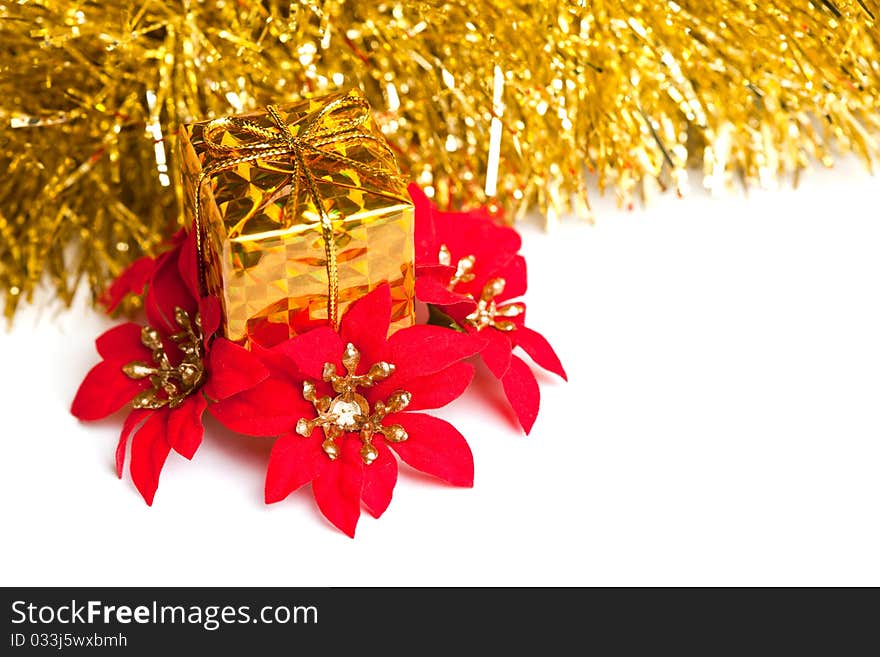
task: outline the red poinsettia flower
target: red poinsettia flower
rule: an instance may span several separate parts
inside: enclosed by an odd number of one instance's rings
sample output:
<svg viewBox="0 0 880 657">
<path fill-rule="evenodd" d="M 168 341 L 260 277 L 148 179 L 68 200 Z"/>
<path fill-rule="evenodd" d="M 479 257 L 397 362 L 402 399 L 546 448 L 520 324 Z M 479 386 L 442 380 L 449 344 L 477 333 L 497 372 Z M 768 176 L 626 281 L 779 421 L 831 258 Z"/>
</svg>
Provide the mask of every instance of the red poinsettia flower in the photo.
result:
<svg viewBox="0 0 880 657">
<path fill-rule="evenodd" d="M 110 329 L 97 339 L 96 348 L 103 360 L 88 373 L 77 392 L 71 408 L 72 414 L 83 420 L 99 420 L 130 404 L 134 406 L 125 419 L 116 452 L 117 474 L 121 479 L 128 440 L 131 436 L 130 472 L 135 485 L 147 503 L 152 504 L 161 471 L 171 449 L 191 460 L 200 444 L 203 436 L 202 416 L 207 404 L 203 388 L 213 397 L 220 398 L 252 386 L 269 372 L 244 349 L 221 339 L 215 340 L 210 351 L 208 341 L 218 328 L 220 319 L 219 303 L 214 297 L 199 297 L 194 239 L 182 236 L 171 249 L 154 260 L 146 284 L 145 304 L 149 325 L 144 327 L 131 322 Z M 134 279 L 133 275 L 117 286 L 117 291 Z M 145 265 L 139 265 L 137 277 L 141 275 Z"/>
<path fill-rule="evenodd" d="M 495 377 L 501 381 L 505 394 L 525 432 L 529 433 L 536 419 L 540 403 L 540 390 L 531 368 L 513 352 L 519 346 L 537 365 L 566 379 L 564 368 L 548 341 L 539 333 L 525 326 L 525 303 L 511 301 L 525 294 L 527 287 L 526 262 L 518 252 L 522 242 L 519 234 L 512 228 L 498 225 L 488 211 L 442 212 L 436 209 L 418 186 L 410 185 L 410 193 L 415 203 L 417 252 L 416 293 L 420 300 L 438 309 L 478 342 L 481 358 Z"/>
<path fill-rule="evenodd" d="M 141 297 L 156 267 L 156 258 L 149 256 L 143 256 L 133 262 L 125 269 L 118 276 L 101 296 L 98 301 L 105 308 L 108 313 L 115 311 L 129 293 Z"/>
<path fill-rule="evenodd" d="M 474 307 L 474 299 L 479 297 L 481 288 L 476 278 L 478 274 L 497 271 L 505 267 L 516 257 L 521 245 L 521 237 L 514 229 L 498 224 L 488 210 L 482 207 L 466 212 L 443 212 L 434 206 L 417 184 L 410 184 L 409 191 L 415 206 L 415 246 L 417 279 L 416 284 L 417 297 L 424 302 L 442 306 L 463 304 L 463 308 Z M 448 285 L 460 268 L 458 260 L 451 260 L 445 255 L 460 254 L 467 260 L 460 265 L 469 269 L 460 273 L 453 286 Z"/>
<path fill-rule="evenodd" d="M 159 265 L 169 258 L 187 258 L 190 250 L 186 256 L 183 255 L 183 243 L 188 240 L 188 232 L 184 229 L 180 229 L 168 239 L 168 247 L 159 256 L 144 256 L 135 260 L 116 277 L 100 297 L 98 301 L 108 313 L 114 312 L 128 295 L 139 297 L 143 296 Z"/>
<path fill-rule="evenodd" d="M 278 502 L 310 481 L 317 505 L 327 519 L 352 538 L 363 506 L 377 518 L 388 508 L 399 471 L 393 452 L 409 466 L 457 486 L 473 486 L 473 458 L 464 438 L 449 422 L 415 411 L 443 406 L 462 394 L 472 380 L 473 366 L 462 361 L 475 353 L 476 343 L 464 335 L 434 326 L 418 325 L 398 331 L 388 338 L 391 306 L 390 287 L 383 285 L 350 306 L 341 323 L 339 334 L 327 327 L 315 329 L 269 348 L 253 347 L 271 375 L 253 388 L 212 405 L 209 411 L 229 428 L 251 436 L 278 436 L 272 450 L 267 472 L 265 495 L 267 503 Z"/>
</svg>

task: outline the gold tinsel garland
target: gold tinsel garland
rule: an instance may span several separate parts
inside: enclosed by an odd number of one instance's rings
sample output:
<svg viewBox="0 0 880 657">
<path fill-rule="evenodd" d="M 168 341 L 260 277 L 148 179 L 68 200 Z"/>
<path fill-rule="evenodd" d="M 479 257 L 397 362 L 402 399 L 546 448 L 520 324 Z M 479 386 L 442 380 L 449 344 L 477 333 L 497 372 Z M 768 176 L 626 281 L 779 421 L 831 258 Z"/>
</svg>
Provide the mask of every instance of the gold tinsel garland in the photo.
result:
<svg viewBox="0 0 880 657">
<path fill-rule="evenodd" d="M 595 176 L 600 187 L 613 186 L 623 204 L 655 188 L 685 188 L 688 166 L 702 165 L 705 184 L 713 188 L 737 180 L 761 182 L 801 170 L 812 158 L 829 164 L 832 144 L 871 160 L 880 123 L 880 7 L 877 0 L 781 0 L 530 2 L 473 0 L 360 2 L 349 0 L 290 2 L 242 0 L 8 0 L 0 3 L 0 168 L 6 172 L 0 183 L 0 288 L 8 317 L 46 275 L 54 281 L 60 298 L 68 301 L 84 276 L 95 293 L 137 255 L 153 251 L 179 220 L 174 132 L 182 121 L 243 111 L 267 103 L 357 86 L 368 96 L 405 169 L 442 203 L 496 200 L 516 213 L 537 205 L 551 219 L 566 210 L 588 215 L 584 177 Z"/>
</svg>

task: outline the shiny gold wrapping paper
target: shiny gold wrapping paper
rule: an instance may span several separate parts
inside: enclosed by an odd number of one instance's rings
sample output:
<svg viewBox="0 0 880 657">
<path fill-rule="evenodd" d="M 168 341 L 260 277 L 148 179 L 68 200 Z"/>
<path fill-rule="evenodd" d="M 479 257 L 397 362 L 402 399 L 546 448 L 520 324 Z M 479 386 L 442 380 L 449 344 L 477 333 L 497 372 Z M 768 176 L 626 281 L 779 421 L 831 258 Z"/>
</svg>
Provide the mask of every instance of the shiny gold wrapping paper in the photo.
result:
<svg viewBox="0 0 880 657">
<path fill-rule="evenodd" d="M 414 320 L 414 209 L 393 156 L 357 93 L 337 94 L 277 107 L 277 114 L 293 135 L 318 135 L 300 152 L 309 173 L 297 170 L 295 155 L 288 153 L 237 163 L 231 159 L 242 149 L 255 148 L 253 131 L 278 132 L 266 110 L 240 115 L 234 119 L 253 127 L 250 134 L 234 125 L 205 121 L 185 125 L 179 130 L 185 212 L 189 225 L 196 226 L 196 195 L 201 175 L 200 232 L 205 291 L 220 298 L 223 308 L 222 331 L 227 338 L 247 344 L 252 340 L 270 344 L 332 321 L 328 310 L 333 269 L 338 277 L 338 301 L 340 317 L 348 305 L 385 281 L 390 284 L 392 295 L 392 331 L 411 325 Z M 332 228 L 336 266 L 328 258 L 319 209 L 309 188 L 312 184 Z M 345 162 L 359 162 L 358 168 Z"/>
</svg>

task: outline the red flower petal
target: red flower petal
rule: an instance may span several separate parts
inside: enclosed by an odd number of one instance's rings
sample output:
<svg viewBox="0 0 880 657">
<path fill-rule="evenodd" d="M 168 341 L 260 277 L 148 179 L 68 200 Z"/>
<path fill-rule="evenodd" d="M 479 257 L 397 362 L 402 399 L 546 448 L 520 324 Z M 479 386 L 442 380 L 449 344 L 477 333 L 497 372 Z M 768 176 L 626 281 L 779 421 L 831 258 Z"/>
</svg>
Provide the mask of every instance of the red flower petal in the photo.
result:
<svg viewBox="0 0 880 657">
<path fill-rule="evenodd" d="M 149 256 L 143 256 L 130 264 L 112 283 L 99 299 L 99 303 L 104 306 L 108 313 L 113 312 L 128 294 L 143 295 L 145 287 L 155 268 L 155 259 Z"/>
<path fill-rule="evenodd" d="M 434 263 L 438 262 L 437 256 L 441 245 L 445 244 L 450 252 L 453 266 L 462 258 L 473 255 L 475 259 L 473 270 L 475 277 L 473 281 L 460 283 L 454 288 L 457 292 L 478 298 L 486 282 L 505 268 L 521 247 L 521 238 L 514 229 L 497 225 L 491 218 L 462 213 L 441 213 L 435 213 L 435 223 L 436 229 Z"/>
<path fill-rule="evenodd" d="M 360 441 L 348 438 L 343 440 L 341 452 L 338 458 L 330 463 L 312 483 L 313 493 L 319 508 L 325 517 L 348 536 L 353 538 L 360 513 L 361 495 L 364 473 L 364 465 L 359 453 Z"/>
<path fill-rule="evenodd" d="M 330 460 L 320 447 L 321 441 L 315 437 L 305 438 L 296 434 L 285 434 L 275 441 L 270 455 L 265 484 L 265 502 L 269 504 L 281 501 L 293 492 L 318 476 Z"/>
<path fill-rule="evenodd" d="M 435 233 L 432 204 L 421 188 L 416 183 L 412 183 L 407 187 L 414 204 L 415 227 L 414 234 L 416 264 L 436 262 L 439 246 L 435 247 Z"/>
<path fill-rule="evenodd" d="M 106 360 L 130 362 L 134 360 L 142 360 L 150 362 L 151 356 L 151 351 L 141 343 L 141 327 L 133 322 L 128 322 L 109 329 L 98 337 L 95 342 L 96 348 L 100 356 Z"/>
<path fill-rule="evenodd" d="M 511 361 L 513 345 L 508 334 L 492 328 L 487 328 L 477 334 L 482 341 L 484 346 L 480 353 L 480 357 L 496 378 L 501 379 L 509 369 Z"/>
<path fill-rule="evenodd" d="M 125 421 L 118 442 L 115 456 L 117 476 L 121 479 L 123 475 L 123 471 L 126 447 L 128 439 L 132 433 L 144 420 L 153 411 L 145 409 L 135 409 L 130 412 Z"/>
<path fill-rule="evenodd" d="M 326 326 L 326 320 L 309 320 L 298 317 L 294 317 L 290 324 L 286 321 L 270 321 L 267 317 L 253 320 L 248 331 L 248 338 L 251 345 L 258 344 L 266 348 L 271 348 L 285 341 L 290 339 L 291 328 L 296 336 L 319 326 Z"/>
<path fill-rule="evenodd" d="M 285 355 L 294 361 L 304 375 L 314 380 L 321 380 L 324 365 L 327 361 L 335 363 L 339 372 L 344 372 L 340 361 L 344 350 L 344 345 L 338 334 L 329 327 L 320 327 L 297 336 L 276 346 L 272 349 Z"/>
<path fill-rule="evenodd" d="M 473 281 L 458 283 L 455 292 L 478 298 L 486 282 L 506 269 L 521 247 L 521 238 L 514 228 L 500 225 L 485 206 L 468 212 L 448 212 L 438 211 L 421 191 L 413 185 L 409 188 L 416 207 L 416 268 L 439 264 L 440 247 L 445 245 L 450 252 L 452 263 L 456 263 L 462 258 L 473 256 L 475 260 L 473 272 L 476 276 Z M 438 285 L 436 281 L 419 283 L 419 275 L 426 280 L 426 272 L 417 272 L 417 297 L 422 300 L 443 305 L 449 304 L 434 300 L 447 288 L 448 277 Z M 521 268 L 521 272 L 506 272 L 513 279 L 509 282 L 511 289 L 506 298 L 521 294 L 525 287 L 523 260 L 513 267 Z"/>
<path fill-rule="evenodd" d="M 469 385 L 474 375 L 474 368 L 470 363 L 460 362 L 436 373 L 403 381 L 397 381 L 394 377 L 388 382 L 383 382 L 372 389 L 366 391 L 365 396 L 372 404 L 377 400 L 384 400 L 394 391 L 400 389 L 408 391 L 412 394 L 412 400 L 406 410 L 418 410 L 438 408 L 444 406 L 462 395 Z"/>
<path fill-rule="evenodd" d="M 383 442 L 379 441 L 374 443 L 379 455 L 369 466 L 363 468 L 363 486 L 361 495 L 363 503 L 374 517 L 379 518 L 385 511 L 391 502 L 393 491 L 397 481 L 398 470 L 397 461 Z"/>
<path fill-rule="evenodd" d="M 186 229 L 181 227 L 163 242 L 169 245 L 169 250 L 174 249 L 178 249 L 182 243 L 187 238 L 188 232 Z"/>
<path fill-rule="evenodd" d="M 303 375 L 298 365 L 289 354 L 285 352 L 291 339 L 287 338 L 273 348 L 267 348 L 256 342 L 250 342 L 251 354 L 258 359 L 268 372 L 270 377 L 287 381 L 298 387 L 302 383 Z"/>
<path fill-rule="evenodd" d="M 438 251 L 434 255 L 438 255 L 440 244 L 446 244 L 451 253 L 453 264 L 460 258 L 473 254 L 476 258 L 475 271 L 481 276 L 501 268 L 521 247 L 521 238 L 517 231 L 511 227 L 500 225 L 485 212 L 452 212 L 434 211 L 435 241 Z"/>
<path fill-rule="evenodd" d="M 393 381 L 404 381 L 438 372 L 478 352 L 481 344 L 471 336 L 445 328 L 427 325 L 415 325 L 398 331 L 388 339 L 390 361 L 397 367 Z"/>
<path fill-rule="evenodd" d="M 443 306 L 448 306 L 458 304 L 466 304 L 470 307 L 464 314 L 469 313 L 476 305 L 472 298 L 457 292 L 449 291 L 448 286 L 451 278 L 455 272 L 455 268 L 440 265 L 426 266 L 416 268 L 416 297 L 423 302 Z"/>
<path fill-rule="evenodd" d="M 498 304 L 497 308 L 499 312 L 501 312 L 515 305 L 519 310 L 519 314 L 511 317 L 505 318 L 512 323 L 518 328 L 525 325 L 527 307 L 525 302 L 521 301 L 514 301 L 501 304 Z"/>
<path fill-rule="evenodd" d="M 516 329 L 512 334 L 517 344 L 531 357 L 534 362 L 544 369 L 554 373 L 566 380 L 567 375 L 555 351 L 543 335 L 529 328 L 523 326 Z"/>
<path fill-rule="evenodd" d="M 492 274 L 492 277 L 499 277 L 505 279 L 505 287 L 503 292 L 495 298 L 496 302 L 500 304 L 504 301 L 522 296 L 526 293 L 527 287 L 527 270 L 525 258 L 521 255 L 517 255 L 510 260 L 504 267 Z"/>
<path fill-rule="evenodd" d="M 388 444 L 405 462 L 416 469 L 439 478 L 453 485 L 468 487 L 472 487 L 474 469 L 472 453 L 465 439 L 455 427 L 443 420 L 426 414 L 405 412 L 387 415 L 384 423 L 388 425 L 398 423 L 404 426 L 410 436 L 405 442 Z"/>
<path fill-rule="evenodd" d="M 203 336 L 206 343 L 210 337 L 214 335 L 220 326 L 222 312 L 220 302 L 216 297 L 209 296 L 200 298 L 199 303 L 199 312 L 201 320 L 202 330 Z"/>
<path fill-rule="evenodd" d="M 207 401 L 202 394 L 197 393 L 187 398 L 178 408 L 169 409 L 167 425 L 167 439 L 170 446 L 182 456 L 188 459 L 192 459 L 201 442 L 204 431 L 202 416 L 207 405 Z"/>
<path fill-rule="evenodd" d="M 413 399 L 407 409 L 412 411 L 426 409 L 440 408 L 450 403 L 461 396 L 468 388 L 474 377 L 475 369 L 472 364 L 465 362 L 459 362 L 433 375 L 411 380 L 405 384 L 407 389 L 412 393 Z"/>
<path fill-rule="evenodd" d="M 199 299 L 201 294 L 198 265 L 198 260 L 196 236 L 195 230 L 192 227 L 189 231 L 184 231 L 184 237 L 179 247 L 179 254 L 177 260 L 177 264 L 178 274 L 185 285 L 189 293 L 193 299 Z"/>
<path fill-rule="evenodd" d="M 197 309 L 197 298 L 192 296 L 180 275 L 177 265 L 178 251 L 172 250 L 159 257 L 156 270 L 150 282 L 145 299 L 145 308 L 150 325 L 155 328 L 167 334 L 173 334 L 180 330 L 174 318 L 174 311 L 178 306 L 183 309 L 192 317 Z"/>
<path fill-rule="evenodd" d="M 162 409 L 152 413 L 134 435 L 132 441 L 130 471 L 134 483 L 148 505 L 152 504 L 159 480 L 160 474 L 171 448 L 167 438 L 167 409 Z"/>
<path fill-rule="evenodd" d="M 528 365 L 518 357 L 513 356 L 508 370 L 502 379 L 503 388 L 506 396 L 516 414 L 519 421 L 526 434 L 530 432 L 538 414 L 540 399 L 540 391 L 534 375 Z"/>
<path fill-rule="evenodd" d="M 303 399 L 301 390 L 286 381 L 271 379 L 267 379 L 256 386 L 237 395 L 210 405 L 209 412 L 229 429 L 250 436 L 275 436 L 292 432 L 298 420 L 303 417 L 314 417 L 314 407 Z"/>
<path fill-rule="evenodd" d="M 391 307 L 391 297 L 389 284 L 383 284 L 349 306 L 341 321 L 340 334 L 343 344 L 353 343 L 361 353 L 360 373 L 365 371 L 374 363 L 383 360 L 390 321 Z"/>
<path fill-rule="evenodd" d="M 115 361 L 103 361 L 90 370 L 81 384 L 71 405 L 71 413 L 79 419 L 88 421 L 101 419 L 115 412 L 131 401 L 141 391 L 150 387 L 148 379 L 136 380 L 131 379 L 122 372 L 122 363 Z"/>
<path fill-rule="evenodd" d="M 206 394 L 213 400 L 222 400 L 252 388 L 270 376 L 270 372 L 256 356 L 242 347 L 224 338 L 216 338 L 212 344 L 208 356 L 209 379 L 204 388 Z"/>
</svg>

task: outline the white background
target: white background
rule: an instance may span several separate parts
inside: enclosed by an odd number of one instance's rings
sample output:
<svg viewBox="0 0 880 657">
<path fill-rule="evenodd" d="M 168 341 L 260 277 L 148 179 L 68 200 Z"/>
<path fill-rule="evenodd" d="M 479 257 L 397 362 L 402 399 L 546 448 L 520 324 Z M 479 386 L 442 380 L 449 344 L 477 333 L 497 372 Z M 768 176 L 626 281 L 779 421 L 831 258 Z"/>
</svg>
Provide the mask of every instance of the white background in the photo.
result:
<svg viewBox="0 0 880 657">
<path fill-rule="evenodd" d="M 880 283 L 878 181 L 847 161 L 834 170 L 806 174 L 799 189 L 712 198 L 697 190 L 681 201 L 669 194 L 631 212 L 617 211 L 613 197 L 594 197 L 595 227 L 571 217 L 549 233 L 523 224 L 525 254 L 530 265 L 529 318 L 555 345 L 571 377 L 568 385 L 542 375 L 543 405 L 531 437 L 522 436 L 499 404 L 499 390 L 484 377 L 466 397 L 440 412 L 469 438 L 477 464 L 474 490 L 453 489 L 413 474 L 402 474 L 388 513 L 378 521 L 364 514 L 353 541 L 322 520 L 307 489 L 270 508 L 262 503 L 263 475 L 271 441 L 237 437 L 211 423 L 203 446 L 192 463 L 171 455 L 152 509 L 144 504 L 128 478 L 116 480 L 112 459 L 122 417 L 82 425 L 68 414 L 69 404 L 84 373 L 98 360 L 91 342 L 112 323 L 90 309 L 84 296 L 68 311 L 46 303 L 22 310 L 10 333 L 0 333 L 0 494 L 3 532 L 0 583 L 16 585 L 880 585 Z"/>
</svg>

